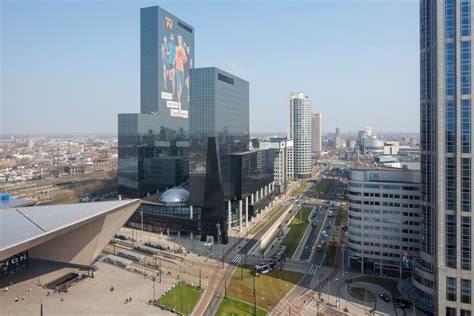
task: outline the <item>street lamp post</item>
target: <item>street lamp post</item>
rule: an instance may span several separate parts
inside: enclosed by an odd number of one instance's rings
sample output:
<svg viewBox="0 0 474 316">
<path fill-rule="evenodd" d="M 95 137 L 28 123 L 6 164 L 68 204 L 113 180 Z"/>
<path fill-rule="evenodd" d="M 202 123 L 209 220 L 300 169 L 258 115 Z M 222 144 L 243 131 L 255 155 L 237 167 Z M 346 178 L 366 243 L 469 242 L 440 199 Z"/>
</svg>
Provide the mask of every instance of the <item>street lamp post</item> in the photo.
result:
<svg viewBox="0 0 474 316">
<path fill-rule="evenodd" d="M 162 270 L 163 272 L 162 268 L 161 257 L 160 259 L 159 270 L 160 281 L 159 281 L 161 285 L 162 281 Z"/>
<path fill-rule="evenodd" d="M 201 290 L 201 268 L 199 268 L 199 287 Z"/>
<path fill-rule="evenodd" d="M 227 298 L 227 294 L 226 287 L 227 289 L 226 282 L 227 284 L 226 279 L 226 274 L 224 269 L 224 298 Z"/>
<path fill-rule="evenodd" d="M 155 282 L 156 278 L 154 276 L 153 278 L 153 305 L 154 305 L 156 300 L 155 287 Z"/>
<path fill-rule="evenodd" d="M 323 275 L 323 273 L 321 273 L 318 278 L 319 278 L 319 300 L 321 300 L 321 287 L 322 289 L 321 283 L 321 279 Z"/>
<path fill-rule="evenodd" d="M 254 304 L 254 316 L 258 315 L 256 313 L 256 293 L 255 278 L 255 274 L 253 274 L 253 288 Z"/>
</svg>

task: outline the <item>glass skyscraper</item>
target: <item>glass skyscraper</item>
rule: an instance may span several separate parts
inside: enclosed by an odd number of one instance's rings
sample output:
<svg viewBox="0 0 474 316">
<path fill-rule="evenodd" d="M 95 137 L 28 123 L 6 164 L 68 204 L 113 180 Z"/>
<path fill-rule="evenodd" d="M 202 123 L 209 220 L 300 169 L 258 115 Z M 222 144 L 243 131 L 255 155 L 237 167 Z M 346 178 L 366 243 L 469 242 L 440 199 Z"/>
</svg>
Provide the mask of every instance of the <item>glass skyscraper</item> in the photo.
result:
<svg viewBox="0 0 474 316">
<path fill-rule="evenodd" d="M 219 146 L 220 160 L 225 199 L 233 198 L 234 192 L 230 180 L 231 175 L 229 154 L 246 151 L 249 143 L 249 82 L 214 67 L 207 68 L 197 68 L 191 70 L 190 90 L 192 95 L 190 106 L 190 128 L 191 150 L 190 169 L 191 183 L 203 181 L 203 176 L 206 172 L 206 156 L 208 137 L 215 137 Z M 203 200 L 197 195 L 199 190 L 192 190 L 192 200 L 197 204 L 201 204 Z"/>
<path fill-rule="evenodd" d="M 248 227 L 248 219 L 266 206 L 275 197 L 270 194 L 273 190 L 273 149 L 249 151 L 249 82 L 214 67 L 194 69 L 194 28 L 158 6 L 141 9 L 141 113 L 119 114 L 118 119 L 118 185 L 119 193 L 127 197 L 143 197 L 143 206 L 128 224 L 134 227 L 143 219 L 143 228 L 151 231 L 186 232 L 191 236 L 195 233 L 201 234 L 201 239 L 206 240 L 212 236 L 216 242 L 228 243 L 227 231 L 233 226 L 238 226 L 241 232 L 244 224 Z M 169 205 L 161 197 L 170 196 L 174 192 L 181 192 L 185 199 L 178 198 L 180 205 Z"/>
<path fill-rule="evenodd" d="M 141 65 L 140 69 L 141 87 L 141 113 L 119 114 L 118 125 L 119 134 L 118 145 L 118 184 L 119 193 L 127 197 L 141 197 L 159 190 L 178 185 L 186 181 L 189 176 L 189 140 L 188 136 L 189 124 L 188 116 L 189 92 L 189 74 L 194 65 L 194 28 L 167 11 L 157 6 L 141 8 Z"/>
<path fill-rule="evenodd" d="M 472 82 L 471 77 L 472 61 L 472 5 L 470 0 L 420 0 L 420 95 L 421 175 L 422 220 L 421 253 L 416 262 L 413 278 L 413 291 L 407 294 L 412 297 L 417 307 L 431 314 L 442 315 L 471 315 L 474 308 L 472 304 L 472 283 L 474 279 L 472 244 L 472 141 L 471 122 Z"/>
<path fill-rule="evenodd" d="M 214 67 L 191 69 L 190 90 L 191 96 L 189 112 L 190 116 L 190 139 L 191 143 L 190 158 L 190 182 L 191 204 L 205 207 L 202 212 L 203 224 L 203 239 L 207 235 L 216 235 L 216 221 L 220 223 L 222 239 L 227 239 L 227 216 L 224 201 L 230 201 L 235 195 L 235 183 L 231 181 L 231 154 L 247 151 L 249 140 L 249 82 Z M 211 210 L 207 208 L 205 204 L 211 202 L 205 198 L 209 198 L 211 192 L 206 192 L 206 179 L 212 171 L 207 164 L 214 154 L 216 160 L 213 165 L 219 170 L 214 170 L 219 178 L 220 184 L 215 190 L 221 193 L 223 201 L 218 203 L 217 209 Z M 213 137 L 212 147 L 209 146 L 209 140 Z M 206 220 L 207 216 L 211 220 Z"/>
</svg>

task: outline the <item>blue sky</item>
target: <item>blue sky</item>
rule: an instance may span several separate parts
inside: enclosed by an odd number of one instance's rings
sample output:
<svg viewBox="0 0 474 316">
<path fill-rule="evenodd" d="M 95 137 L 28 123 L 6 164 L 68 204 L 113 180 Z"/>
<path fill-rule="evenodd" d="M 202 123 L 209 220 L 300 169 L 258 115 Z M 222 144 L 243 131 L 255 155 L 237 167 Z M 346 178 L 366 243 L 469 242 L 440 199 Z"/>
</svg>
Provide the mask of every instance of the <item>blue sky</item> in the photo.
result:
<svg viewBox="0 0 474 316">
<path fill-rule="evenodd" d="M 24 133 L 117 132 L 117 112 L 139 112 L 139 8 L 158 4 L 195 27 L 195 58 L 197 67 L 216 66 L 250 81 L 250 132 L 285 132 L 287 128 L 287 98 L 290 91 L 303 91 L 313 99 L 313 111 L 323 112 L 323 131 L 333 131 L 337 125 L 344 132 L 351 132 L 369 125 L 382 132 L 417 132 L 419 127 L 419 67 L 418 0 L 365 0 L 263 1 L 86 1 L 48 1 L 2 0 L 1 5 L 1 65 L 1 110 L 0 133 Z"/>
</svg>

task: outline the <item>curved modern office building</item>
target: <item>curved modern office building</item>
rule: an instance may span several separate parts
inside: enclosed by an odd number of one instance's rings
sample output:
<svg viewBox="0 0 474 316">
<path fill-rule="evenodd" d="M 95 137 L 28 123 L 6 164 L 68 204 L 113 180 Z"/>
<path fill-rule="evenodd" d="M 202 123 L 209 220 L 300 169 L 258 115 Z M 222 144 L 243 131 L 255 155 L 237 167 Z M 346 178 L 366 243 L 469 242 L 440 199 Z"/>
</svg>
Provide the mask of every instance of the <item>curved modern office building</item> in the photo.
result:
<svg viewBox="0 0 474 316">
<path fill-rule="evenodd" d="M 419 254 L 420 218 L 420 201 L 419 172 L 404 169 L 386 168 L 352 169 L 349 180 L 349 188 L 347 196 L 348 216 L 347 262 L 350 267 L 358 269 L 361 273 L 400 278 L 406 278 L 412 276 L 412 267 L 409 263 Z"/>
</svg>

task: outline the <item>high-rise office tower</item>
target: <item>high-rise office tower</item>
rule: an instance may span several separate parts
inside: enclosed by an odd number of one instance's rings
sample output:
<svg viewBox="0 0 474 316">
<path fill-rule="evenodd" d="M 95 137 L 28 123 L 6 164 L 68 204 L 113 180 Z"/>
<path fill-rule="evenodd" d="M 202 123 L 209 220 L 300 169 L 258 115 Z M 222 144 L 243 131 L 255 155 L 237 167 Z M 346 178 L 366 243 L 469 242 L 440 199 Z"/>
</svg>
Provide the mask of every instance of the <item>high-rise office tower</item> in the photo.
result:
<svg viewBox="0 0 474 316">
<path fill-rule="evenodd" d="M 420 67 L 421 187 L 421 212 L 422 220 L 421 253 L 416 262 L 413 279 L 414 291 L 410 294 L 419 308 L 436 315 L 471 315 L 474 308 L 472 297 L 472 284 L 474 280 L 472 241 L 473 230 L 472 215 L 472 136 L 471 127 L 472 113 L 471 109 L 472 89 L 471 73 L 472 69 L 472 5 L 470 0 L 420 0 Z"/>
<path fill-rule="evenodd" d="M 209 137 L 216 137 L 221 159 L 222 179 L 226 198 L 231 197 L 233 192 L 230 183 L 231 170 L 228 161 L 230 153 L 247 151 L 249 142 L 249 82 L 224 71 L 213 67 L 192 69 L 191 74 L 190 89 L 193 96 L 190 106 L 191 161 L 190 166 L 191 184 L 198 183 L 195 181 L 206 174 L 207 141 Z M 198 191 L 205 186 L 200 185 L 191 188 L 191 197 L 195 204 L 203 204 L 200 200 L 202 196 Z"/>
<path fill-rule="evenodd" d="M 187 128 L 188 120 L 180 120 L 176 118 L 188 118 L 189 92 L 189 72 L 194 66 L 194 28 L 182 20 L 158 6 L 141 8 L 140 23 L 140 34 L 141 38 L 140 53 L 140 59 L 141 69 L 140 73 L 141 85 L 141 113 L 148 113 L 162 115 L 174 120 L 175 125 Z"/>
<path fill-rule="evenodd" d="M 311 152 L 312 148 L 311 115 L 311 99 L 302 92 L 293 93 L 290 94 L 289 101 L 289 115 L 288 140 L 292 140 L 294 148 L 293 152 L 294 166 L 294 177 L 302 179 L 311 177 L 312 161 Z"/>
<path fill-rule="evenodd" d="M 202 208 L 202 224 L 201 239 L 206 240 L 210 236 L 227 244 L 227 232 L 232 226 L 239 225 L 240 231 L 244 222 L 248 225 L 248 220 L 258 206 L 257 202 L 269 193 L 269 186 L 273 187 L 273 172 L 274 150 L 248 150 L 249 140 L 249 83 L 242 79 L 229 73 L 213 67 L 191 69 L 190 89 L 192 97 L 190 104 L 190 138 L 191 142 L 190 159 L 190 184 L 191 204 Z M 219 234 L 216 233 L 219 226 Z"/>
<path fill-rule="evenodd" d="M 322 149 L 322 114 L 320 113 L 312 113 L 311 116 L 312 140 L 312 152 L 316 154 L 317 154 L 321 153 Z"/>
<path fill-rule="evenodd" d="M 194 64 L 194 28 L 167 11 L 157 6 L 141 8 L 141 113 L 133 113 L 119 114 L 118 125 L 118 189 L 120 194 L 129 197 L 141 197 L 169 187 L 178 185 L 188 179 L 189 173 L 189 144 L 188 131 L 189 73 Z"/>
</svg>

